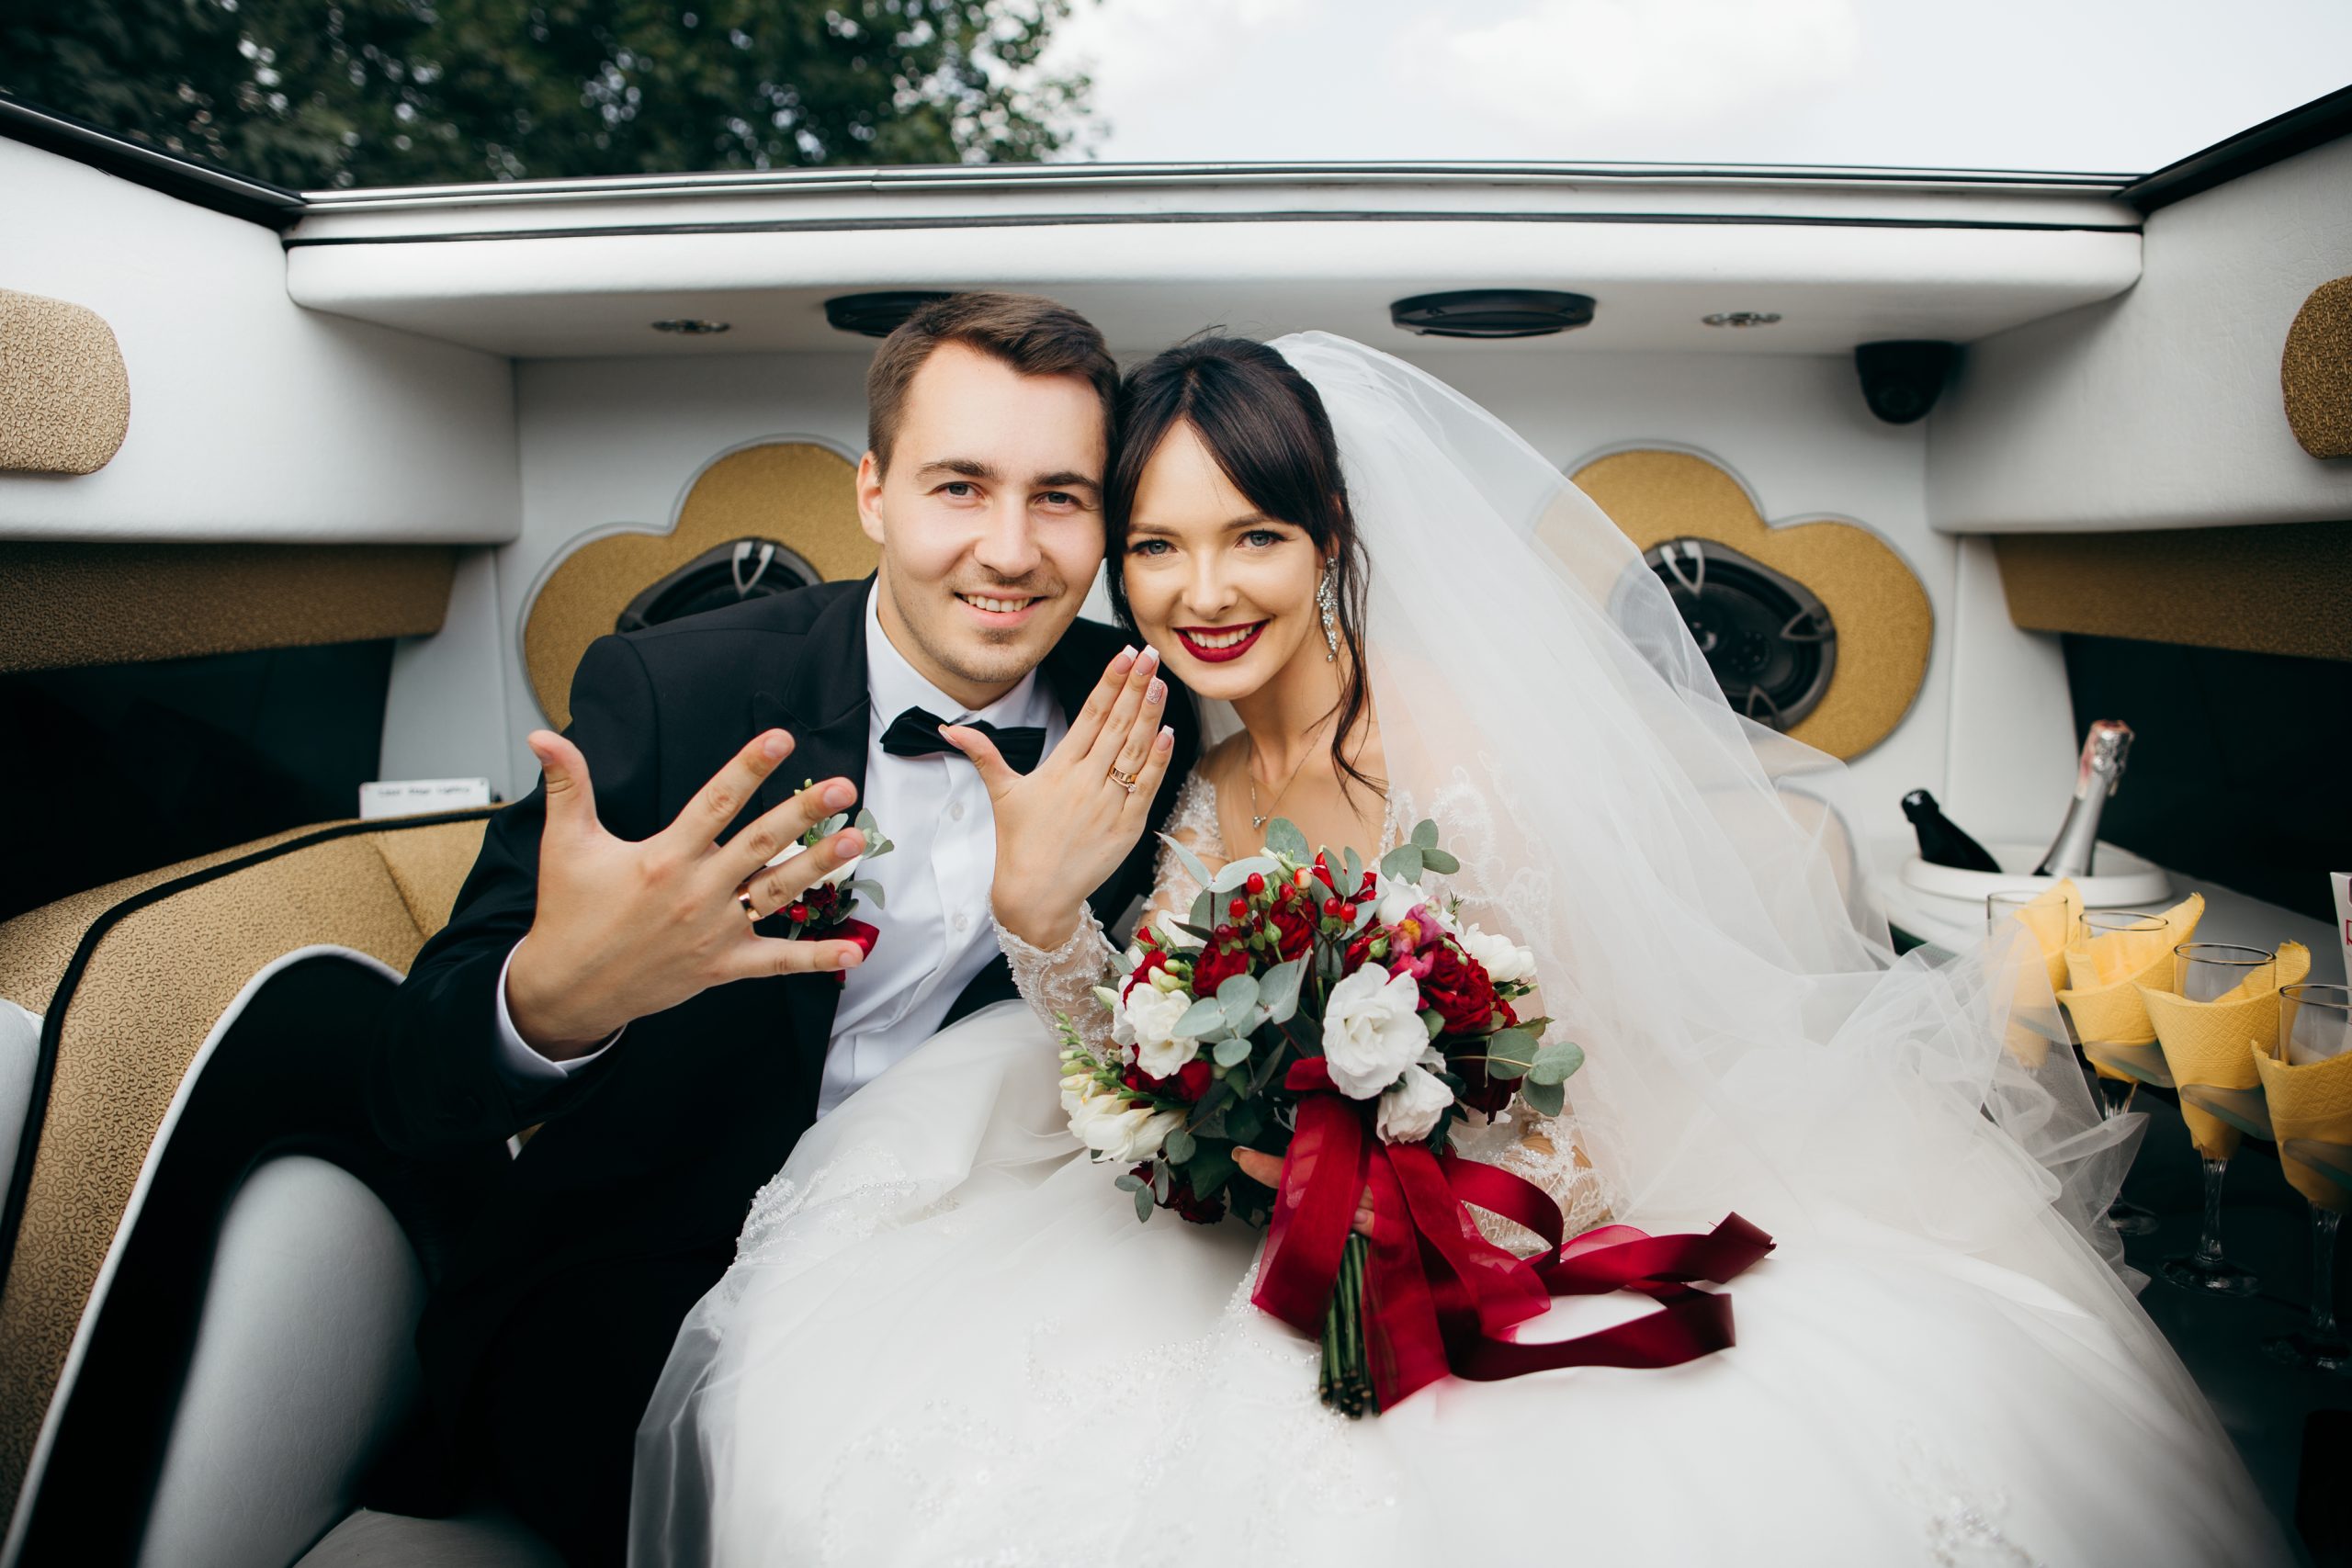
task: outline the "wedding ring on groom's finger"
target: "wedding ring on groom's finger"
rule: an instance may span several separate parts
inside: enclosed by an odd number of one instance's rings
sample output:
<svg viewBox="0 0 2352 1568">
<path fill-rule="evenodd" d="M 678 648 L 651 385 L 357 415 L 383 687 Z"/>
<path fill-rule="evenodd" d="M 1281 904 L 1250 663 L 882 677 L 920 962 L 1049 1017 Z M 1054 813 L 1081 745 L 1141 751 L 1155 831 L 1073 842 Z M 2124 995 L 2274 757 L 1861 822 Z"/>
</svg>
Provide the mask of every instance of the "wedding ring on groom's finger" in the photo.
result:
<svg viewBox="0 0 2352 1568">
<path fill-rule="evenodd" d="M 1127 795 L 1132 795 L 1140 782 L 1140 774 L 1124 773 L 1114 765 L 1109 769 L 1109 778 Z"/>
<path fill-rule="evenodd" d="M 748 886 L 739 889 L 735 897 L 737 901 L 750 922 L 755 924 L 763 918 L 754 906 Z"/>
</svg>

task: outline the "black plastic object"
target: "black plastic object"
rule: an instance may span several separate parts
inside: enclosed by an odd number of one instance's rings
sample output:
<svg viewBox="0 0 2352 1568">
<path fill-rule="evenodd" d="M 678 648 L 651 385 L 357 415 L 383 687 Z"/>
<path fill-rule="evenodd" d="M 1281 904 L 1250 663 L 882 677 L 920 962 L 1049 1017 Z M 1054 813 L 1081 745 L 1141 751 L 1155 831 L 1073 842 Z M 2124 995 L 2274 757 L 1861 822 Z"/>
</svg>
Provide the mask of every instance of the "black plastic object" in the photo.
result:
<svg viewBox="0 0 2352 1568">
<path fill-rule="evenodd" d="M 1547 335 L 1590 323 L 1597 305 L 1591 296 L 1558 291 L 1487 288 L 1433 293 L 1399 299 L 1391 305 L 1392 322 L 1416 334 L 1482 339 L 1511 338 Z"/>
<path fill-rule="evenodd" d="M 1955 344 L 1935 340 L 1878 342 L 1856 346 L 1855 360 L 1866 402 L 1874 415 L 1883 422 L 1897 424 L 1911 423 L 1927 415 L 1947 384 L 1959 354 Z"/>
<path fill-rule="evenodd" d="M 753 536 L 727 542 L 704 552 L 639 592 L 616 619 L 616 632 L 628 633 L 707 611 L 819 582 L 820 575 L 806 559 L 777 541 Z"/>
<path fill-rule="evenodd" d="M 947 293 L 937 291 L 883 291 L 838 296 L 824 302 L 828 323 L 838 330 L 877 338 L 886 337 L 922 306 L 952 297 Z"/>
<path fill-rule="evenodd" d="M 1903 796 L 1900 807 L 1914 827 L 1922 859 L 1931 863 L 1972 871 L 1998 874 L 2002 869 L 1996 861 L 1973 838 L 1945 816 L 1930 792 L 1918 788 Z"/>
<path fill-rule="evenodd" d="M 1835 671 L 1838 633 L 1826 606 L 1804 584 L 1716 540 L 1687 536 L 1662 541 L 1643 557 L 1664 583 L 1732 706 L 1770 728 L 1785 731 L 1815 710 L 1826 694 Z"/>
</svg>

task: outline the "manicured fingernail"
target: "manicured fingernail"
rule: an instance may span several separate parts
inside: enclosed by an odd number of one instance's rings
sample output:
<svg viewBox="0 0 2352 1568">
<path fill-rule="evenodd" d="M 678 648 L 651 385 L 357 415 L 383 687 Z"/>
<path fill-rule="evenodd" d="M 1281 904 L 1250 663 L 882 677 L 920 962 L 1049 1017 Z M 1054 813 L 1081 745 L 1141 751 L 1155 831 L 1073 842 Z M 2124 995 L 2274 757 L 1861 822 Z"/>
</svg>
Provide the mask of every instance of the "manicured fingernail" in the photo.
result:
<svg viewBox="0 0 2352 1568">
<path fill-rule="evenodd" d="M 865 841 L 862 833 L 854 829 L 842 831 L 834 840 L 834 852 L 845 859 L 854 856 L 862 852 L 865 847 Z"/>
<path fill-rule="evenodd" d="M 844 808 L 855 799 L 855 790 L 846 780 L 836 780 L 828 784 L 822 794 L 822 801 L 829 808 L 837 809 Z"/>
<path fill-rule="evenodd" d="M 1148 686 L 1147 694 L 1148 703 L 1156 705 L 1164 701 L 1167 688 L 1164 681 L 1155 677 Z"/>
<path fill-rule="evenodd" d="M 1155 741 L 1155 750 L 1167 751 L 1172 748 L 1173 739 L 1173 731 L 1171 727 L 1163 726 L 1159 730 Z"/>
<path fill-rule="evenodd" d="M 1124 648 L 1113 661 L 1113 670 L 1123 673 L 1131 668 L 1136 659 L 1136 649 L 1131 646 Z"/>
<path fill-rule="evenodd" d="M 1138 658 L 1144 668 L 1148 670 L 1156 667 L 1159 660 L 1159 655 L 1155 648 L 1147 647 Z"/>
<path fill-rule="evenodd" d="M 770 761 L 782 760 L 788 749 L 786 738 L 782 732 L 775 732 L 766 737 L 762 743 L 762 753 Z"/>
</svg>

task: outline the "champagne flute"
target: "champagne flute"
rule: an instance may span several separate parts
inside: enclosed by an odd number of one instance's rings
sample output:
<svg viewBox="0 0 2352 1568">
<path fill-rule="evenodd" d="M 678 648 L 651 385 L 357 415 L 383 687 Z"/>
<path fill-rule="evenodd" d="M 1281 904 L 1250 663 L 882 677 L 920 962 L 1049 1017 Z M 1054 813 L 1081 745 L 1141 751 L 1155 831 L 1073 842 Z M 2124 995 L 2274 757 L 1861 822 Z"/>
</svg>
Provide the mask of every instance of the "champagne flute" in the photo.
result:
<svg viewBox="0 0 2352 1568">
<path fill-rule="evenodd" d="M 2142 911 L 2086 908 L 2077 916 L 2074 934 L 2076 942 L 2120 933 L 2134 933 L 2153 940 L 2169 930 L 2161 916 Z M 2093 1065 L 2091 1079 L 2102 1117 L 2111 1121 L 2129 1112 L 2141 1080 L 2099 1069 Z M 2120 1235 L 2147 1235 L 2159 1229 L 2155 1212 L 2118 1196 L 2110 1204 L 2107 1215 Z"/>
<path fill-rule="evenodd" d="M 2345 1207 L 2352 1206 L 2352 1195 L 2332 1170 L 2312 1166 L 2328 1179 L 2324 1188 L 2334 1201 L 2311 1200 L 2313 1271 L 2310 1316 L 2301 1330 L 2264 1337 L 2264 1349 L 2277 1359 L 2338 1372 L 2352 1365 L 2352 1347 L 2339 1328 L 2334 1308 L 2334 1265 L 2335 1242 Z M 2297 1067 L 2352 1052 L 2352 987 L 2307 984 L 2281 987 L 2277 1059 Z"/>
<path fill-rule="evenodd" d="M 2220 1236 L 2221 1196 L 2230 1156 L 2213 1157 L 2199 1150 L 2204 1183 L 2203 1223 L 2194 1251 L 2165 1259 L 2161 1272 L 2169 1282 L 2183 1288 L 2232 1296 L 2252 1295 L 2259 1286 L 2256 1275 L 2223 1258 Z M 2245 986 L 2261 990 L 2275 983 L 2276 953 L 2271 950 L 2228 943 L 2188 942 L 2174 947 L 2175 991 L 2188 1001 L 2212 1003 Z M 2232 1130 L 2226 1134 L 2233 1145 L 2237 1134 Z"/>
</svg>

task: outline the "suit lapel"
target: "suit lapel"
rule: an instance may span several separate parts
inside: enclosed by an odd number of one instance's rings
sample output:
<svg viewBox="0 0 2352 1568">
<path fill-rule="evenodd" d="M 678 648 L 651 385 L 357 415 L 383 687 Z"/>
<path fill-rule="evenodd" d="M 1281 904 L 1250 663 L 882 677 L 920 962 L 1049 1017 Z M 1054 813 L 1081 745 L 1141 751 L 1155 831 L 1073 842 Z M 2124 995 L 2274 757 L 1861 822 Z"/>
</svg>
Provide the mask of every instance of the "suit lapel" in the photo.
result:
<svg viewBox="0 0 2352 1568">
<path fill-rule="evenodd" d="M 766 671 L 766 683 L 751 698 L 749 735 L 779 727 L 794 737 L 794 750 L 763 785 L 744 820 L 784 802 L 808 780 L 844 776 L 863 794 L 867 756 L 869 693 L 865 642 L 865 592 L 842 594 L 811 626 L 789 667 Z M 842 992 L 839 975 L 830 973 L 789 976 L 782 982 L 797 1041 L 820 1071 Z M 764 935 L 782 936 L 784 921 L 775 916 L 756 928 Z"/>
</svg>

